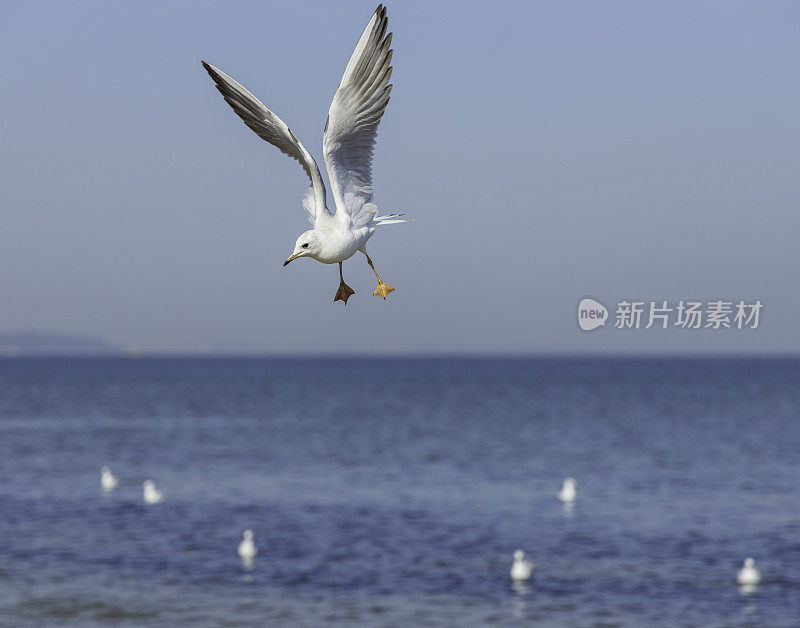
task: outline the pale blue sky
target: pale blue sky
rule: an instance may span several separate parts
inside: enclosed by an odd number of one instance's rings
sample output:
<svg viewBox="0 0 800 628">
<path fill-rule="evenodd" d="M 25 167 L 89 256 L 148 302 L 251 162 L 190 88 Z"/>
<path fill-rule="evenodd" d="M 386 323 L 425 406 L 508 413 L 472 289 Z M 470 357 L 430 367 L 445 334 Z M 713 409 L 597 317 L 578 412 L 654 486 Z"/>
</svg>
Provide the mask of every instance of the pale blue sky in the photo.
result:
<svg viewBox="0 0 800 628">
<path fill-rule="evenodd" d="M 337 268 L 306 260 L 281 268 L 297 236 L 308 227 L 299 201 L 307 183 L 299 166 L 250 132 L 224 103 L 199 63 L 204 58 L 238 79 L 285 120 L 318 160 L 326 112 L 344 66 L 377 2 L 6 2 L 0 30 L 4 87 L 0 165 L 0 330 L 33 329 L 89 334 L 148 351 L 325 352 L 797 352 L 800 176 L 800 4 L 793 2 L 684 2 L 482 3 L 402 1 L 388 4 L 395 51 L 392 100 L 380 129 L 375 164 L 376 202 L 383 211 L 405 211 L 416 223 L 384 228 L 369 245 L 380 274 L 397 289 L 385 303 L 373 295 L 373 275 L 360 256 L 345 263 L 345 278 L 357 293 L 346 307 L 331 302 L 338 283 Z M 765 304 L 759 331 L 578 331 L 574 308 L 585 295 L 612 306 L 621 299 L 760 299 Z"/>
</svg>

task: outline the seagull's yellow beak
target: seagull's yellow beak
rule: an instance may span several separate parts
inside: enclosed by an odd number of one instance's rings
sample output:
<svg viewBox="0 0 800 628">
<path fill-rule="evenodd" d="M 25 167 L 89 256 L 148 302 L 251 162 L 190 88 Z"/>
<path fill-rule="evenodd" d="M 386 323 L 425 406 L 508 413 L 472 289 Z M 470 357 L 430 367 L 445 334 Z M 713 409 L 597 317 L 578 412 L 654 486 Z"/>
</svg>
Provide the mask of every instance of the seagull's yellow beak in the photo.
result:
<svg viewBox="0 0 800 628">
<path fill-rule="evenodd" d="M 294 253 L 285 261 L 283 265 L 284 267 L 290 263 L 292 261 L 297 258 L 301 256 L 301 253 Z"/>
</svg>

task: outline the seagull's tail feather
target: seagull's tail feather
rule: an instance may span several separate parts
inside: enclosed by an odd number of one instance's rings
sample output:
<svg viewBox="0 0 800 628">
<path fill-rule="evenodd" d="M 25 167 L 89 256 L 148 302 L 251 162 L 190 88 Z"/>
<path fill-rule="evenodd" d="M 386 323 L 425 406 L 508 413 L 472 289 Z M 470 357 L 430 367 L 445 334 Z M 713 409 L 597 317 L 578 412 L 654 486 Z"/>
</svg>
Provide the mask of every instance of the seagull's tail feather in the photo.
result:
<svg viewBox="0 0 800 628">
<path fill-rule="evenodd" d="M 375 216 L 373 220 L 378 226 L 383 225 L 402 223 L 409 222 L 414 222 L 410 219 L 403 219 L 399 217 L 405 214 L 389 214 L 382 216 Z"/>
</svg>

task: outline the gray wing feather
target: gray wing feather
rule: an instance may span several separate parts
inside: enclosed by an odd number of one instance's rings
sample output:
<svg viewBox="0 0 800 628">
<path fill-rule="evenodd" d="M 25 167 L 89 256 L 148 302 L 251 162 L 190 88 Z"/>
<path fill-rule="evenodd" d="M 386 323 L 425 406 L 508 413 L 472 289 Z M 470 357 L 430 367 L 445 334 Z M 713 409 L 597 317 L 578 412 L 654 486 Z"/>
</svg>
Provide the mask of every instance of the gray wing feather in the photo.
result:
<svg viewBox="0 0 800 628">
<path fill-rule="evenodd" d="M 309 215 L 310 222 L 314 225 L 324 211 L 327 215 L 325 188 L 317 165 L 314 159 L 283 121 L 240 84 L 232 78 L 217 68 L 203 61 L 203 66 L 214 81 L 217 88 L 234 111 L 244 122 L 251 129 L 260 137 L 276 147 L 283 153 L 298 161 L 311 181 L 311 187 L 309 191 L 313 193 L 313 204 L 307 193 L 303 200 L 303 205 Z"/>
<path fill-rule="evenodd" d="M 330 108 L 323 140 L 323 152 L 338 212 L 344 210 L 355 225 L 366 224 L 375 214 L 375 207 L 370 203 L 373 194 L 372 177 L 372 163 L 378 126 L 388 103 L 392 86 L 389 82 L 392 72 L 391 32 L 387 35 L 388 23 L 385 6 L 379 5 L 361 36 L 348 63 Z"/>
</svg>

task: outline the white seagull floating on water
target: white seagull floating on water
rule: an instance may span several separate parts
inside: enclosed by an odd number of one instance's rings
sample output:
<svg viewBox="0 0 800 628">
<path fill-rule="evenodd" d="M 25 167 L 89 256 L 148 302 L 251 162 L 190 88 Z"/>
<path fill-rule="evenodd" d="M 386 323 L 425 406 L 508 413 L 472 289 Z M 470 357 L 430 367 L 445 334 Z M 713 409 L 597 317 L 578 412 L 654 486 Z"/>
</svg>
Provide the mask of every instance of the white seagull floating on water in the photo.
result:
<svg viewBox="0 0 800 628">
<path fill-rule="evenodd" d="M 143 499 L 146 504 L 156 504 L 164 501 L 164 494 L 159 490 L 156 487 L 152 480 L 145 480 L 143 483 Z"/>
<path fill-rule="evenodd" d="M 366 249 L 367 242 L 379 226 L 408 221 L 399 218 L 397 214 L 378 216 L 378 208 L 373 204 L 372 163 L 378 125 L 387 106 L 392 86 L 389 82 L 392 72 L 391 32 L 387 34 L 388 23 L 385 6 L 379 5 L 363 32 L 347 65 L 330 107 L 323 135 L 323 152 L 335 204 L 335 214 L 326 207 L 326 190 L 317 163 L 284 122 L 246 89 L 227 74 L 204 61 L 203 65 L 234 112 L 259 136 L 299 162 L 312 183 L 301 202 L 313 227 L 298 238 L 292 253 L 284 263 L 284 267 L 296 258 L 309 257 L 326 264 L 339 264 L 340 284 L 334 298 L 345 303 L 354 292 L 343 280 L 342 263 L 359 251 L 364 254 L 378 281 L 374 294 L 385 299 L 394 288 L 381 280 Z"/>
<path fill-rule="evenodd" d="M 743 567 L 737 572 L 737 581 L 739 585 L 746 586 L 751 586 L 759 584 L 761 580 L 761 575 L 759 570 L 755 567 L 755 563 L 753 558 L 748 557 L 744 562 Z"/>
<path fill-rule="evenodd" d="M 565 503 L 571 503 L 575 501 L 576 497 L 576 485 L 577 483 L 575 479 L 571 477 L 566 477 L 563 481 L 562 487 L 558 494 L 558 499 Z"/>
<path fill-rule="evenodd" d="M 120 480 L 113 474 L 108 466 L 103 466 L 101 469 L 101 486 L 103 490 L 107 492 L 111 491 L 117 487 Z"/>
<path fill-rule="evenodd" d="M 515 580 L 526 580 L 530 579 L 533 569 L 536 564 L 534 560 L 526 559 L 523 550 L 516 550 L 513 555 L 514 559 L 510 571 L 510 577 Z"/>
<path fill-rule="evenodd" d="M 257 555 L 258 551 L 254 541 L 254 535 L 252 529 L 248 529 L 243 532 L 243 538 L 239 545 L 237 550 L 240 557 L 246 561 L 250 561 Z"/>
</svg>

